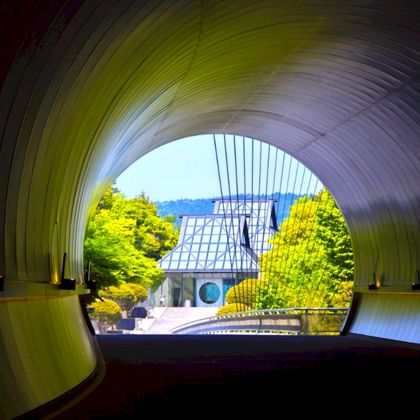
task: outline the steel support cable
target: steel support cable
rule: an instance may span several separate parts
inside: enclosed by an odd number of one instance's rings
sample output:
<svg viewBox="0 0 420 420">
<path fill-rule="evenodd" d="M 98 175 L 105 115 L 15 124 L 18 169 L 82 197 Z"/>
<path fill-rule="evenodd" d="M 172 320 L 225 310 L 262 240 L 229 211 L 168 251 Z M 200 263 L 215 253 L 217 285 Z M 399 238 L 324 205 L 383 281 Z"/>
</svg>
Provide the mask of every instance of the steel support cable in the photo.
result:
<svg viewBox="0 0 420 420">
<path fill-rule="evenodd" d="M 265 215 L 263 216 L 266 216 L 268 211 L 268 193 L 269 175 L 271 160 L 271 145 L 268 145 L 267 162 L 266 174 L 265 187 L 265 195 L 264 193 L 265 201 Z M 270 225 L 266 226 L 266 217 L 264 217 L 263 223 L 264 223 L 262 232 L 261 243 L 261 248 L 260 257 L 263 253 L 265 244 L 265 236 L 266 230 L 270 228 Z M 261 274 L 261 278 L 263 275 L 264 269 L 261 263 L 260 265 L 261 269 L 262 273 Z"/>
<path fill-rule="evenodd" d="M 251 255 L 254 255 L 254 250 L 251 241 L 251 220 L 252 211 L 249 210 L 250 203 L 252 203 L 252 196 L 250 200 L 247 199 L 247 179 L 248 181 L 247 172 L 247 166 L 246 159 L 247 161 L 246 143 L 250 144 L 249 143 L 248 138 L 242 137 L 243 165 L 243 170 L 244 198 L 243 205 L 245 220 L 247 224 L 249 245 L 249 249 L 253 251 Z M 246 279 L 252 279 L 255 273 L 255 269 L 250 265 L 246 273 Z M 253 174 L 251 169 L 251 182 L 253 179 Z M 253 161 L 253 157 L 251 155 L 251 162 Z"/>
<path fill-rule="evenodd" d="M 332 302 L 337 295 L 340 287 L 341 283 L 349 281 L 354 281 L 354 277 L 353 279 L 345 279 L 341 280 L 339 285 L 337 286 L 339 287 L 334 288 L 334 291 L 331 298 L 331 302 L 329 302 L 329 306 L 331 306 L 333 305 Z"/>
<path fill-rule="evenodd" d="M 234 160 L 235 174 L 236 196 L 236 210 L 238 218 L 238 227 L 237 238 L 239 241 L 239 245 L 238 249 L 240 258 L 240 272 L 237 272 L 237 276 L 239 277 L 239 275 L 243 276 L 243 260 L 242 253 L 243 251 L 241 243 L 241 233 L 242 233 L 240 224 L 241 220 L 241 215 L 239 195 L 239 191 L 238 168 L 238 162 L 236 146 L 236 137 L 237 136 L 233 135 L 233 144 Z M 242 290 L 242 303 L 244 303 L 244 293 Z M 241 294 L 241 288 L 237 288 L 239 289 L 239 294 Z M 233 217 L 233 206 L 231 209 Z M 236 251 L 236 258 L 238 258 L 238 254 Z"/>
<path fill-rule="evenodd" d="M 268 146 L 267 163 L 266 175 L 265 192 L 265 201 L 267 205 L 268 203 L 268 183 L 269 177 L 270 163 L 271 149 L 271 145 Z M 264 238 L 265 240 L 265 234 L 267 226 L 265 224 L 266 219 L 264 216 L 264 224 L 262 234 L 262 239 L 261 254 L 259 255 L 262 255 L 263 249 L 265 243 Z M 262 266 L 261 265 L 261 270 L 263 270 Z"/>
<path fill-rule="evenodd" d="M 256 227 L 253 221 L 254 219 L 254 186 L 255 164 L 255 148 L 254 139 L 251 139 L 251 185 L 250 208 L 250 237 L 252 237 L 252 249 L 256 255 Z M 260 273 L 257 274 L 257 279 L 260 278 Z"/>
<path fill-rule="evenodd" d="M 324 212 L 329 202 L 322 203 L 322 194 L 324 190 L 319 193 L 319 199 L 317 207 L 314 214 L 314 220 L 312 234 L 312 245 L 311 250 L 308 254 L 308 258 L 306 260 L 304 264 L 306 267 L 306 263 L 310 264 L 311 260 L 315 261 L 319 260 L 321 247 L 318 247 L 314 256 L 313 251 L 316 246 L 320 244 L 315 240 L 315 236 L 316 220 L 318 212 L 322 209 Z M 313 297 L 316 292 L 316 290 L 311 283 L 313 291 L 311 297 L 311 303 L 313 301 Z M 308 304 L 308 297 L 307 297 L 304 304 L 306 307 Z M 316 284 L 319 285 L 320 282 L 320 278 Z"/>
<path fill-rule="evenodd" d="M 250 229 L 249 224 L 247 218 L 246 210 L 247 206 L 247 199 L 246 190 L 247 192 L 246 183 L 247 178 L 246 173 L 246 157 L 245 138 L 246 137 L 242 136 L 242 144 L 243 172 L 243 213 L 245 222 L 247 225 L 248 240 L 250 241 L 250 236 L 249 238 L 250 233 Z M 250 278 L 250 273 L 252 273 L 252 266 L 249 266 L 249 271 L 247 268 L 245 274 L 246 279 Z M 255 308 L 250 308 L 253 309 Z"/>
<path fill-rule="evenodd" d="M 298 247 L 294 247 L 292 251 L 291 251 L 291 247 L 288 247 L 288 249 L 286 255 L 286 265 L 288 265 L 288 270 L 286 273 L 286 277 L 289 277 L 291 268 L 291 265 L 289 261 L 293 261 L 294 258 L 296 254 L 297 248 Z M 308 190 L 304 196 L 303 191 L 303 184 L 306 174 L 307 168 L 303 165 L 299 164 L 299 168 L 303 167 L 303 172 L 301 176 L 301 181 L 298 195 L 299 199 L 298 198 L 299 201 L 302 197 L 306 197 L 308 193 Z M 294 222 L 297 222 L 297 232 L 300 232 L 300 230 L 302 226 L 302 221 L 304 217 L 305 213 L 304 212 L 304 207 L 303 210 L 296 221 Z"/>
<path fill-rule="evenodd" d="M 270 237 L 267 241 L 276 234 L 276 230 L 275 228 L 277 224 L 275 220 L 273 220 L 273 232 L 271 229 L 271 218 L 274 212 L 274 218 L 276 220 L 275 203 L 275 184 L 277 173 L 278 157 L 278 153 L 279 149 L 275 146 L 274 166 L 274 170 L 272 178 L 272 189 L 271 196 L 272 204 L 269 210 L 269 222 L 268 229 Z M 265 267 L 263 269 L 262 263 L 260 263 L 261 270 L 262 272 L 260 278 L 267 277 L 267 261 L 266 257 L 264 263 Z M 267 246 L 267 252 L 269 252 L 271 246 Z M 271 237 L 271 232 L 273 234 Z M 256 290 L 255 293 L 256 295 Z"/>
<path fill-rule="evenodd" d="M 277 175 L 278 155 L 279 148 L 275 147 L 275 152 L 274 163 L 275 161 L 274 171 L 272 179 L 273 180 L 272 185 L 272 191 L 271 198 L 273 202 L 273 206 L 271 210 L 272 210 L 276 207 L 274 206 L 275 198 L 275 183 Z M 275 225 L 273 225 L 273 229 L 275 229 Z M 275 219 L 274 222 L 276 222 L 276 226 L 277 224 L 277 223 Z M 271 214 L 270 216 L 270 221 L 271 219 Z"/>
<path fill-rule="evenodd" d="M 235 233 L 233 216 L 232 197 L 232 192 L 230 180 L 230 172 L 228 158 L 227 144 L 226 140 L 226 136 L 227 135 L 223 134 L 224 149 L 225 155 L 225 161 L 227 177 L 228 187 L 228 193 L 230 213 L 232 235 L 235 240 Z M 234 259 L 234 263 L 236 267 L 236 274 L 234 278 L 235 282 L 235 286 L 237 285 L 238 269 L 237 253 L 236 246 L 236 241 L 234 241 L 233 247 Z M 225 207 L 225 216 L 226 218 L 227 211 Z M 236 288 L 234 292 L 236 293 Z M 226 233 L 229 235 L 229 232 Z M 236 294 L 235 298 L 236 301 Z"/>
<path fill-rule="evenodd" d="M 327 262 L 325 259 L 321 271 L 321 275 L 320 275 L 317 283 L 317 287 L 314 293 L 310 302 L 311 306 L 317 294 L 319 294 L 319 285 L 320 285 L 326 270 Z M 327 207 L 331 207 L 331 210 L 334 206 L 335 204 L 334 200 L 330 205 L 328 201 L 326 201 L 326 204 L 324 210 L 325 212 L 327 209 Z M 324 193 L 328 193 L 326 189 L 322 192 Z M 320 247 L 318 251 L 318 255 L 319 254 L 319 250 L 322 248 Z M 324 286 L 323 289 L 325 289 L 325 284 L 322 286 Z"/>
<path fill-rule="evenodd" d="M 307 223 L 307 218 L 305 217 L 306 211 L 307 198 L 309 193 L 310 184 L 312 179 L 312 172 L 308 171 L 308 169 L 303 165 L 300 166 L 303 167 L 303 172 L 301 176 L 301 182 L 299 190 L 299 194 L 298 194 L 301 199 L 304 196 L 305 200 L 302 204 L 302 210 L 298 220 L 297 221 L 298 225 L 297 226 L 297 233 L 301 232 L 303 222 L 306 218 Z M 290 254 L 290 246 L 289 246 L 286 258 L 286 264 L 288 264 L 288 270 L 286 273 L 286 277 L 290 278 L 293 262 L 295 259 L 297 253 L 301 253 L 301 241 L 294 246 L 294 248 Z M 309 172 L 309 177 L 308 186 L 305 194 L 303 194 L 303 185 L 307 172 Z M 290 295 L 290 287 L 287 294 Z"/>
<path fill-rule="evenodd" d="M 258 186 L 258 196 L 257 217 L 257 226 L 256 230 L 258 233 L 259 229 L 260 220 L 261 208 L 261 202 L 262 196 L 261 192 L 262 172 L 262 162 L 263 144 L 264 143 L 260 142 L 259 161 L 259 165 Z M 259 255 L 261 255 L 262 251 L 263 244 L 261 240 L 261 243 L 259 251 Z"/>
<path fill-rule="evenodd" d="M 312 214 L 313 207 L 315 206 L 314 213 L 314 218 L 319 205 L 319 201 L 316 201 L 316 191 L 318 190 L 318 186 L 320 182 L 318 178 L 316 178 L 315 186 L 314 186 L 312 194 L 310 197 L 308 195 L 308 200 L 310 200 L 309 205 L 308 214 Z M 309 248 L 311 241 L 312 233 L 314 228 L 312 225 L 311 233 L 305 243 L 304 247 L 302 248 L 302 252 L 304 256 L 303 263 L 303 267 L 305 267 L 305 261 L 307 260 Z M 301 282 L 297 291 L 297 301 L 299 301 L 303 286 L 305 286 Z M 307 217 L 306 223 L 304 229 L 306 231 L 308 230 L 308 226 L 311 218 Z M 309 203 L 306 202 L 305 205 Z"/>
<path fill-rule="evenodd" d="M 286 158 L 287 154 L 283 151 L 282 161 L 281 168 L 281 174 L 279 178 L 278 191 L 279 196 L 278 197 L 277 205 L 276 209 L 277 217 L 279 217 L 280 213 L 281 198 L 283 197 L 283 203 L 282 218 L 284 213 L 285 203 L 287 199 L 287 187 L 286 189 L 286 193 L 282 195 L 282 189 L 283 181 L 285 178 Z M 273 265 L 275 265 L 275 260 L 279 252 L 279 250 L 275 245 L 273 241 L 273 246 L 270 252 L 270 268 L 265 276 L 264 275 L 267 289 L 270 293 L 271 289 L 271 281 L 269 281 L 272 271 Z M 261 296 L 261 288 L 260 289 L 258 298 L 260 302 Z M 280 235 L 280 227 L 278 224 L 278 231 L 276 235 Z M 290 163 L 289 166 L 289 171 L 287 172 L 290 176 Z M 282 220 L 283 223 L 283 217 Z"/>
<path fill-rule="evenodd" d="M 312 262 L 310 261 L 316 260 L 318 255 L 318 250 L 315 259 L 313 253 L 314 249 L 316 249 L 317 243 L 315 240 L 315 234 L 316 216 L 322 205 L 322 201 L 320 197 L 314 196 L 313 199 L 315 203 L 316 201 L 316 206 L 314 212 L 314 216 L 312 222 L 311 232 L 308 239 L 305 253 L 306 253 L 303 263 L 302 264 L 304 268 Z M 299 291 L 298 294 L 298 300 L 300 298 L 303 288 L 313 287 L 305 283 Z M 305 306 L 307 302 L 307 298 L 305 304 Z"/>
<path fill-rule="evenodd" d="M 338 292 L 337 288 L 335 288 L 335 290 L 332 296 L 332 300 L 334 299 Z M 348 229 L 348 227 L 346 223 L 346 228 L 347 234 L 349 234 Z M 344 281 L 348 281 L 347 280 L 344 280 L 340 281 L 340 283 Z M 352 280 L 353 282 L 354 280 L 354 275 Z M 352 250 L 352 256 L 353 254 L 353 248 Z M 334 199 L 335 205 L 336 203 Z M 340 212 L 341 214 L 341 209 Z M 351 240 L 350 243 L 351 245 Z"/>
<path fill-rule="evenodd" d="M 272 146 L 268 144 L 267 162 L 265 188 L 265 197 L 264 195 L 265 206 L 268 206 L 268 193 L 269 175 L 271 159 L 271 150 Z M 260 278 L 263 277 L 264 273 L 264 269 L 260 261 L 260 259 L 263 254 L 264 247 L 265 243 L 265 233 L 267 229 L 269 229 L 270 225 L 266 226 L 266 217 L 264 217 L 263 225 L 262 228 L 261 245 L 261 249 L 259 255 L 259 264 L 261 272 L 260 277 Z M 262 214 L 267 215 L 268 207 L 266 207 L 266 211 Z M 258 207 L 261 208 L 261 205 Z"/>
<path fill-rule="evenodd" d="M 230 261 L 230 265 L 232 278 L 234 278 L 234 274 L 232 258 L 230 249 L 229 240 L 229 236 L 227 233 L 226 208 L 224 202 L 223 186 L 222 182 L 219 157 L 217 149 L 216 135 L 213 133 L 213 141 L 215 152 L 216 161 L 218 174 L 219 184 L 221 196 L 221 203 L 223 210 L 223 219 L 225 226 L 227 246 Z M 219 243 L 215 254 L 216 258 L 219 252 Z M 236 299 L 236 292 L 235 294 L 235 301 Z M 224 260 L 227 258 L 224 256 Z"/>
<path fill-rule="evenodd" d="M 285 161 L 286 154 L 283 150 L 282 152 L 283 154 L 282 159 L 281 170 L 281 174 L 279 178 L 278 191 L 278 197 L 277 204 L 275 208 L 276 215 L 277 219 L 277 232 L 274 234 L 273 239 L 273 245 L 270 251 L 271 256 L 269 265 L 270 267 L 268 271 L 269 275 L 271 275 L 271 273 L 273 265 L 275 248 L 274 243 L 275 236 L 280 233 L 279 216 L 279 209 L 282 195 L 281 190 L 281 189 L 283 182 L 284 175 Z"/>
<path fill-rule="evenodd" d="M 254 228 L 255 248 L 256 250 L 259 245 L 259 231 L 260 213 L 261 205 L 260 201 L 261 197 L 261 185 L 262 163 L 262 142 L 259 142 L 260 145 L 259 150 L 259 156 L 258 179 L 258 193 L 257 197 L 258 197 L 257 201 L 258 205 L 257 206 L 256 223 Z M 262 253 L 262 249 L 258 249 L 258 262 L 260 258 L 260 257 Z M 258 277 L 261 279 L 261 271 Z M 256 140 L 252 138 L 253 142 Z M 261 243 L 261 248 L 263 245 L 261 241 Z"/>
<path fill-rule="evenodd" d="M 287 268 L 290 246 L 289 246 L 286 253 L 282 253 L 281 258 L 281 265 L 283 265 L 283 261 L 284 261 L 285 267 L 284 277 L 287 278 Z M 298 177 L 299 170 L 301 165 L 297 160 L 296 170 L 294 174 L 293 186 L 292 191 L 295 196 L 296 190 L 296 185 Z M 290 213 L 289 216 L 290 218 Z"/>
<path fill-rule="evenodd" d="M 315 297 L 318 293 L 319 291 L 319 287 L 323 278 L 325 271 L 326 262 L 323 258 L 323 264 L 321 267 L 320 272 L 318 276 L 318 280 L 316 284 L 316 286 L 309 302 L 311 306 L 313 302 Z M 317 260 L 319 260 L 322 247 L 320 246 L 319 245 L 315 258 Z M 329 204 L 327 200 L 325 203 L 324 209 L 323 207 L 322 211 L 326 211 Z M 323 194 L 326 190 L 325 190 L 321 193 Z"/>
<path fill-rule="evenodd" d="M 275 234 L 277 223 L 276 219 L 277 217 L 275 209 L 275 183 L 277 175 L 278 157 L 278 153 L 279 149 L 275 146 L 274 166 L 274 170 L 272 178 L 272 189 L 271 196 L 272 206 L 270 207 L 269 224 L 268 228 L 270 233 L 271 233 L 271 217 L 274 216 L 273 223 L 273 235 Z M 267 252 L 270 248 L 268 245 L 267 250 Z"/>
<path fill-rule="evenodd" d="M 324 274 L 326 270 L 327 262 L 328 261 L 322 260 L 322 264 L 320 268 L 320 274 L 318 277 L 318 282 L 317 282 L 313 292 L 307 299 L 305 303 L 312 306 L 316 297 L 321 294 L 325 290 L 326 286 L 324 282 L 320 282 L 324 279 Z"/>
<path fill-rule="evenodd" d="M 287 195 L 288 193 L 289 195 L 289 187 L 290 179 L 291 169 L 293 158 L 289 155 L 288 154 L 289 160 L 289 165 L 287 173 L 286 189 L 286 193 L 285 198 L 283 201 L 282 215 L 284 215 L 286 209 Z M 276 260 L 279 256 L 280 252 L 280 248 L 277 249 Z M 290 207 L 293 203 L 290 203 L 289 206 Z M 292 192 L 291 194 L 293 195 L 294 193 Z"/>
<path fill-rule="evenodd" d="M 279 283 L 285 281 L 284 277 L 283 268 L 282 270 L 283 259 L 283 255 L 281 247 L 279 246 L 273 256 L 273 257 L 278 265 L 279 269 Z M 290 190 L 289 186 L 290 182 L 290 177 L 292 170 L 292 164 L 293 158 L 289 155 L 288 154 L 289 160 L 289 165 L 287 173 L 286 192 L 285 199 L 283 203 L 283 204 L 282 214 L 283 216 L 286 209 L 287 193 L 288 194 Z M 271 291 L 272 285 L 269 281 L 268 288 L 269 294 Z M 294 196 L 294 192 L 292 189 L 292 193 Z M 278 288 L 277 284 L 276 286 L 275 285 L 276 289 Z M 284 225 L 284 219 L 283 221 L 282 225 L 283 223 Z M 290 208 L 290 203 L 289 206 Z"/>
<path fill-rule="evenodd" d="M 305 253 L 305 257 L 301 266 L 306 267 L 313 259 L 313 249 L 317 246 L 317 242 L 314 239 L 315 230 L 316 216 L 321 207 L 322 203 L 320 197 L 314 194 L 312 198 L 312 203 L 310 204 L 315 205 L 314 214 L 312 221 L 312 225 L 310 234 L 306 244 Z M 302 284 L 298 291 L 297 298 L 299 301 L 303 288 L 310 286 L 307 284 Z M 312 206 L 311 207 L 310 211 L 312 211 Z M 309 224 L 309 218 L 308 221 Z"/>
</svg>

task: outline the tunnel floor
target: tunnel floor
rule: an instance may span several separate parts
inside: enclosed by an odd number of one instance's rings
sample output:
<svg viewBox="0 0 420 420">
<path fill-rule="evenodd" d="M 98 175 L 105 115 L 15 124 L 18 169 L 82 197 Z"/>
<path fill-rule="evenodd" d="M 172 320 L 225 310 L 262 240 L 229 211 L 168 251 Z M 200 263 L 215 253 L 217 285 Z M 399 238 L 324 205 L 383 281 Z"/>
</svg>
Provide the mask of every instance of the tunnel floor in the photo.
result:
<svg viewBox="0 0 420 420">
<path fill-rule="evenodd" d="M 420 372 L 420 346 L 353 336 L 340 337 L 211 336 L 174 335 L 156 336 L 101 336 L 97 337 L 106 365 L 106 372 L 103 380 L 92 393 L 68 409 L 53 417 L 60 419 L 125 418 L 139 418 L 145 415 L 157 417 L 164 415 L 180 416 L 186 418 L 209 415 L 225 418 L 227 414 L 248 416 L 254 409 L 261 414 L 279 414 L 292 406 L 300 414 L 309 413 L 313 414 L 330 409 L 333 402 L 344 404 L 346 413 L 359 410 L 355 404 L 344 403 L 355 397 L 364 403 L 381 404 L 404 402 L 398 405 L 400 416 L 404 409 L 410 409 L 410 399 L 419 395 L 418 380 Z M 408 382 L 415 379 L 417 386 Z"/>
</svg>

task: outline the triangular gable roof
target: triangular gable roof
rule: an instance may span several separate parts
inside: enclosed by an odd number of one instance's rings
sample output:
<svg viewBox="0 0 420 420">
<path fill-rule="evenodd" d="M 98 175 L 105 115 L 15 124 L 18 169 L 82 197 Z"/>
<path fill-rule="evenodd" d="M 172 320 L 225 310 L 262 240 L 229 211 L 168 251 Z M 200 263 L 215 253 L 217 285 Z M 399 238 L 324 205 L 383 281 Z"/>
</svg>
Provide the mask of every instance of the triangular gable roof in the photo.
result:
<svg viewBox="0 0 420 420">
<path fill-rule="evenodd" d="M 274 200 L 239 200 L 226 199 L 222 200 L 216 200 L 214 206 L 214 214 L 237 215 L 235 216 L 246 215 L 250 241 L 250 248 L 259 256 L 272 248 L 268 241 L 274 234 L 277 229 L 277 223 L 274 203 Z"/>
<path fill-rule="evenodd" d="M 239 216 L 215 214 L 199 215 L 183 216 L 182 223 L 178 245 L 157 263 L 166 272 L 230 272 L 234 271 L 249 272 L 258 272 L 257 256 L 245 244 L 250 241 L 245 236 L 247 235 L 246 220 L 245 216 Z"/>
</svg>

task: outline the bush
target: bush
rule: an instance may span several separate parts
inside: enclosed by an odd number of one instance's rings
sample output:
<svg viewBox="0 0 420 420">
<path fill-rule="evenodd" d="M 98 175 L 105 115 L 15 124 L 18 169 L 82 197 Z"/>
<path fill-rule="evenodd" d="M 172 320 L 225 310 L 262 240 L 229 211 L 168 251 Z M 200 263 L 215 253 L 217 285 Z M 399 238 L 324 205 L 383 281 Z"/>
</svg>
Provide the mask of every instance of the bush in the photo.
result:
<svg viewBox="0 0 420 420">
<path fill-rule="evenodd" d="M 222 307 L 218 310 L 217 315 L 227 314 L 232 313 L 240 312 L 249 311 L 251 308 L 244 304 L 240 303 L 231 303 L 233 304 L 229 304 Z"/>
<path fill-rule="evenodd" d="M 102 297 L 112 300 L 118 304 L 122 309 L 128 313 L 139 301 L 142 302 L 147 298 L 148 293 L 145 287 L 141 285 L 132 283 L 124 283 L 119 286 L 111 286 L 107 288 L 100 291 L 99 294 Z"/>
<path fill-rule="evenodd" d="M 142 285 L 134 283 L 126 283 L 126 285 L 133 293 L 137 302 L 143 302 L 147 299 L 148 295 L 148 292 L 146 288 Z"/>
<path fill-rule="evenodd" d="M 115 302 L 111 300 L 106 299 L 102 300 L 98 300 L 91 305 L 93 309 L 91 316 L 93 318 L 98 322 L 98 326 L 101 332 L 102 333 L 106 332 L 108 328 L 115 326 L 117 322 L 121 319 L 122 315 L 122 310 L 120 306 Z"/>
<path fill-rule="evenodd" d="M 238 303 L 246 305 L 251 308 L 255 307 L 255 305 L 259 292 L 259 288 L 261 285 L 261 281 L 257 279 L 246 279 L 237 285 L 229 289 L 226 295 L 226 302 L 229 304 Z"/>
</svg>

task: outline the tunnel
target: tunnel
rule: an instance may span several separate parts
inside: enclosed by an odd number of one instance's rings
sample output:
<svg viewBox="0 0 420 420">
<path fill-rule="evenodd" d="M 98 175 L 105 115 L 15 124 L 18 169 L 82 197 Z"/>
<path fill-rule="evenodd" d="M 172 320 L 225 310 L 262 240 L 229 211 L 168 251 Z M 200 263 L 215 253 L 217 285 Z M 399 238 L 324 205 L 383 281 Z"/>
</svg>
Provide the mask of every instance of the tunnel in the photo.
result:
<svg viewBox="0 0 420 420">
<path fill-rule="evenodd" d="M 357 0 L 280 0 L 182 0 L 174 1 L 98 0 L 16 1 L 8 0 L 1 2 L 0 120 L 1 132 L 0 155 L 0 416 L 7 418 L 20 415 L 49 402 L 84 382 L 99 363 L 94 341 L 83 320 L 78 296 L 86 293 L 83 269 L 83 242 L 87 221 L 107 186 L 133 162 L 159 146 L 184 137 L 210 133 L 234 134 L 260 139 L 292 155 L 314 172 L 333 194 L 347 222 L 352 240 L 355 262 L 354 300 L 343 333 L 420 344 L 420 3 L 415 1 Z M 63 254 L 68 255 L 64 278 L 77 280 L 76 291 L 59 288 Z"/>
</svg>

